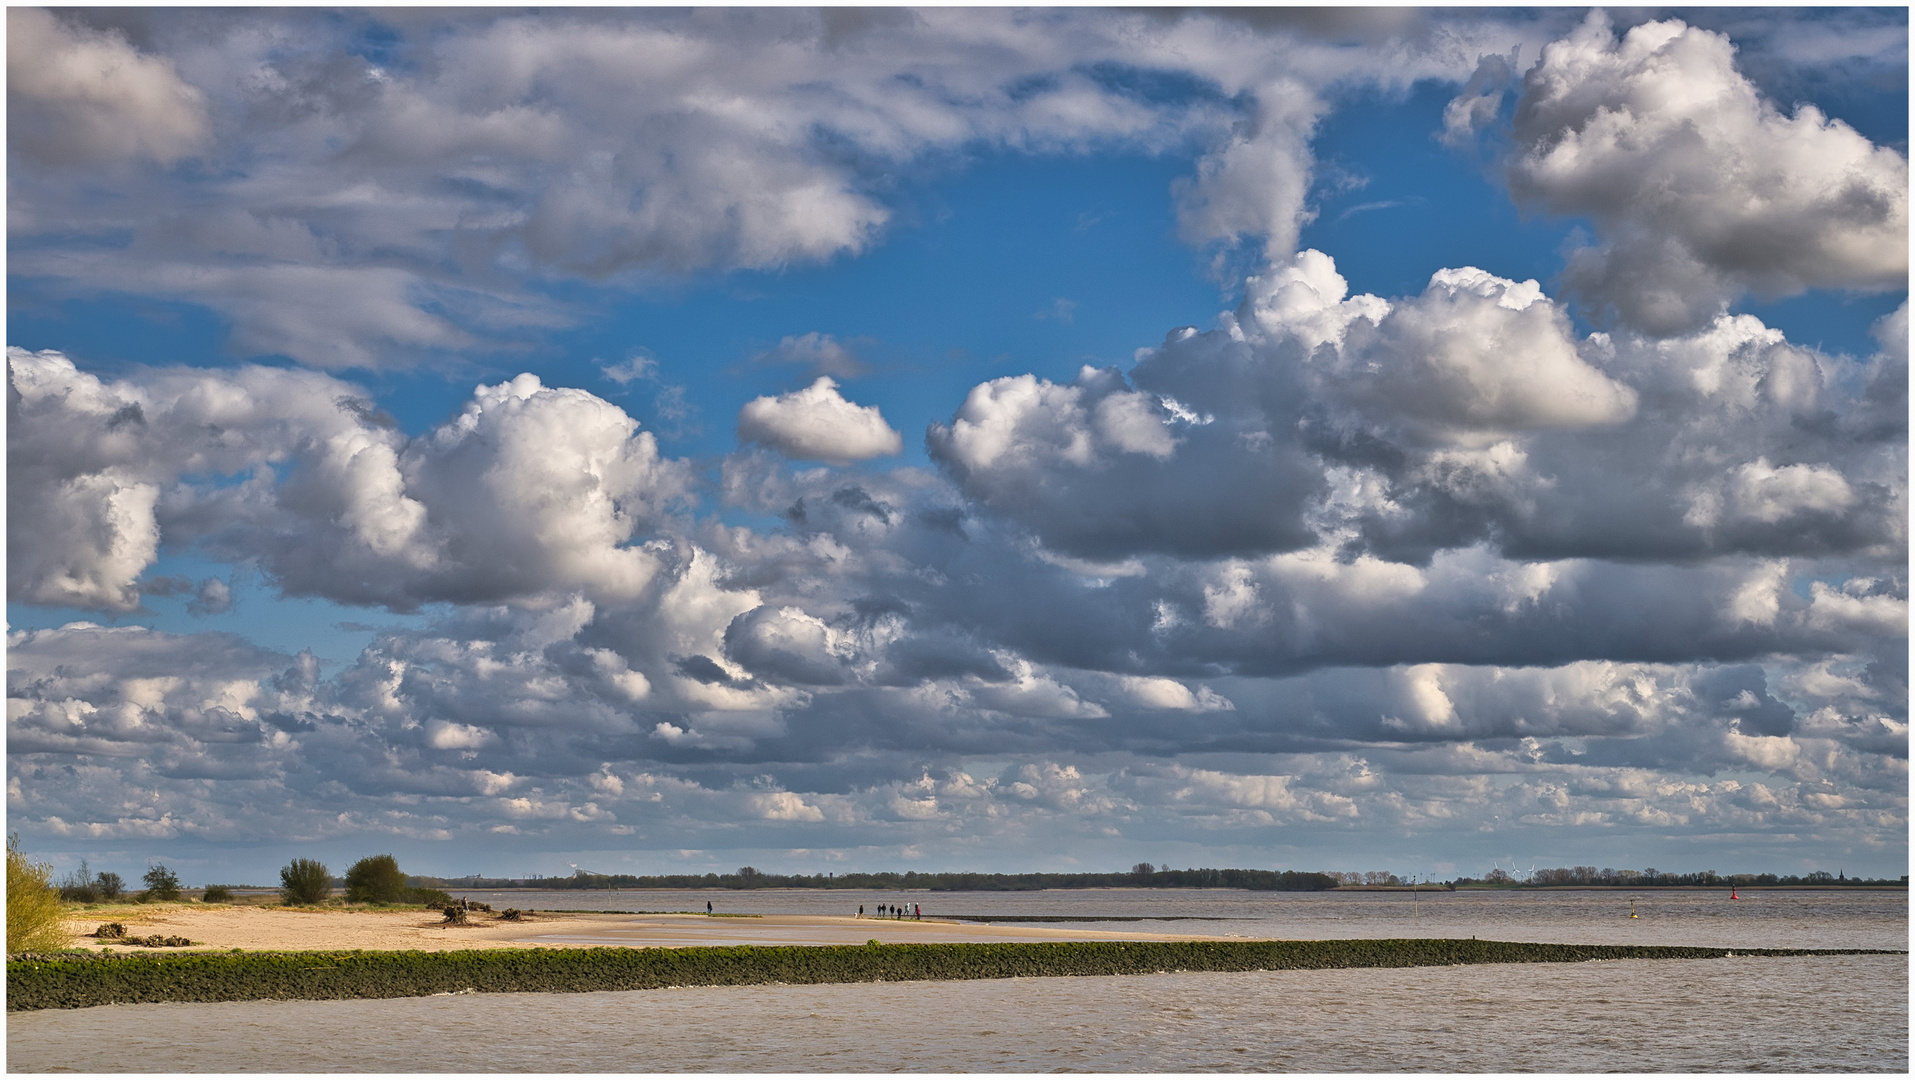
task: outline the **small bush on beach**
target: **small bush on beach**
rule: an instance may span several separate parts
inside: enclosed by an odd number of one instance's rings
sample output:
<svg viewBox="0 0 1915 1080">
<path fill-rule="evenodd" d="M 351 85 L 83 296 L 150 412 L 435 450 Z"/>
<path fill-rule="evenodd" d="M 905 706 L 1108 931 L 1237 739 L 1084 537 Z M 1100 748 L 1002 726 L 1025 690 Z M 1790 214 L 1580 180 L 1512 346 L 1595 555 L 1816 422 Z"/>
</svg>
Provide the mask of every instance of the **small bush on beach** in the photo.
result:
<svg viewBox="0 0 1915 1080">
<path fill-rule="evenodd" d="M 61 882 L 58 888 L 59 895 L 62 900 L 72 903 L 88 904 L 97 902 L 101 897 L 87 861 L 83 859 L 77 871 L 70 872 Z"/>
<path fill-rule="evenodd" d="M 356 903 L 400 903 L 407 899 L 408 887 L 404 875 L 392 854 L 383 854 L 360 859 L 349 868 L 345 876 L 346 901 Z"/>
<path fill-rule="evenodd" d="M 201 898 L 202 903 L 231 903 L 233 898 L 229 886 L 214 884 L 209 884 L 204 889 Z"/>
<path fill-rule="evenodd" d="M 31 862 L 19 849 L 17 834 L 9 834 L 7 845 L 7 872 L 6 895 L 7 933 L 6 950 L 8 954 L 23 952 L 49 952 L 67 948 L 71 942 L 63 924 L 60 898 L 51 883 L 51 865 Z"/>
<path fill-rule="evenodd" d="M 280 873 L 282 883 L 281 898 L 285 905 L 310 905 L 322 903 L 330 895 L 331 885 L 330 870 L 317 860 L 299 858 L 291 861 Z"/>
<path fill-rule="evenodd" d="M 141 895 L 142 900 L 165 901 L 176 901 L 181 899 L 181 887 L 177 875 L 162 864 L 154 864 L 143 876 L 143 880 L 147 887 Z"/>
<path fill-rule="evenodd" d="M 345 875 L 346 901 L 354 903 L 392 904 L 419 904 L 431 909 L 442 909 L 455 901 L 442 889 L 412 886 L 392 855 L 384 854 L 361 859 L 350 867 Z"/>
<path fill-rule="evenodd" d="M 83 859 L 77 871 L 71 872 L 61 881 L 58 892 L 63 901 L 86 904 L 120 899 L 124 891 L 124 881 L 119 875 L 111 872 L 92 873 L 87 861 Z"/>
</svg>

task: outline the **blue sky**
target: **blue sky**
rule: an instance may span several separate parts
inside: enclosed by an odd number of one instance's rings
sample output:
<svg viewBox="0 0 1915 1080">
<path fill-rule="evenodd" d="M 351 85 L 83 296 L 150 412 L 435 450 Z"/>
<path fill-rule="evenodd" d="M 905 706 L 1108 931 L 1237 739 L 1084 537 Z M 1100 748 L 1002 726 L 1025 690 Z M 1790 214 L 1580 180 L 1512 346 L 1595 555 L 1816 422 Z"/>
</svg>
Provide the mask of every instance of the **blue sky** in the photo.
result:
<svg viewBox="0 0 1915 1080">
<path fill-rule="evenodd" d="M 37 46 L 12 62 L 9 441 L 10 827 L 58 863 L 182 865 L 188 879 L 266 880 L 286 858 L 395 851 L 418 872 L 561 872 L 569 862 L 645 869 L 1056 868 L 1155 862 L 1476 874 L 1491 861 L 1698 868 L 1906 870 L 1906 20 L 1904 11 L 1362 12 L 1312 18 L 1080 11 L 463 13 L 17 11 L 8 32 Z"/>
</svg>

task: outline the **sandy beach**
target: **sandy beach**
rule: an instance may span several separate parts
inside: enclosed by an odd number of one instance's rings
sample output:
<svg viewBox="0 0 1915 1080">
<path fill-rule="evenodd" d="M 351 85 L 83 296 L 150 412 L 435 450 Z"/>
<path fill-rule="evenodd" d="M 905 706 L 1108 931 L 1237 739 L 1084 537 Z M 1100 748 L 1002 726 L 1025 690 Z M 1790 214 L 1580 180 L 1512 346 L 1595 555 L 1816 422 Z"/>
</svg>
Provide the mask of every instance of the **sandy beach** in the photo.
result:
<svg viewBox="0 0 1915 1080">
<path fill-rule="evenodd" d="M 874 938 L 884 943 L 1128 940 L 1208 940 L 1207 936 L 972 924 L 927 920 L 919 922 L 816 915 L 777 915 L 714 918 L 696 914 L 626 915 L 605 913 L 533 914 L 520 922 L 507 921 L 476 911 L 467 926 L 449 926 L 437 912 L 422 910 L 301 910 L 254 906 L 163 904 L 102 909 L 66 920 L 79 948 L 126 950 L 125 945 L 86 936 L 102 923 L 119 922 L 130 936 L 186 936 L 201 950 L 449 950 L 494 948 L 677 947 L 716 945 L 860 945 Z"/>
</svg>

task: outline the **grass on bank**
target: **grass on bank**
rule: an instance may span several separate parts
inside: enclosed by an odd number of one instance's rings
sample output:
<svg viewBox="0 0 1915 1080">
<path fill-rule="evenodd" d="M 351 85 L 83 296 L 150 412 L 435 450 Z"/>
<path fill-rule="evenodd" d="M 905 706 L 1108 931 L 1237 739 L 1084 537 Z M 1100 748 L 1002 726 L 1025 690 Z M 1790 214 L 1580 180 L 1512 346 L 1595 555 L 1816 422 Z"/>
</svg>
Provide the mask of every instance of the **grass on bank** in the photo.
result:
<svg viewBox="0 0 1915 1080">
<path fill-rule="evenodd" d="M 1589 946 L 1436 939 L 1391 940 L 1176 942 L 1049 942 L 663 948 L 524 949 L 451 952 L 288 952 L 96 955 L 69 953 L 20 957 L 7 962 L 7 1009 L 14 1011 L 124 1003 L 409 997 L 462 992 L 589 992 L 705 985 L 796 984 L 1146 974 L 1173 971 L 1245 971 L 1644 959 L 1711 959 L 1738 956 L 1793 956 L 1895 952 L 1891 950 L 1734 949 L 1667 946 Z"/>
</svg>

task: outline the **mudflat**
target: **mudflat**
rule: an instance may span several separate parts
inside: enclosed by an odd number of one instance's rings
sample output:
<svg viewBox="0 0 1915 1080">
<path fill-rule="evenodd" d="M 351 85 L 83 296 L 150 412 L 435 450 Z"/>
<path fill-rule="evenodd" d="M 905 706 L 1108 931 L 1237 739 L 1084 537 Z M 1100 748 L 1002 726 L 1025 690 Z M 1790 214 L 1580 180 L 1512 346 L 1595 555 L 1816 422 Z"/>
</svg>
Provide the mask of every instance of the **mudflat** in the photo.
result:
<svg viewBox="0 0 1915 1080">
<path fill-rule="evenodd" d="M 1195 941 L 1219 939 L 1200 935 L 971 924 L 809 915 L 772 915 L 716 918 L 698 914 L 533 913 L 513 922 L 485 912 L 472 912 L 466 925 L 447 925 L 439 912 L 422 909 L 292 909 L 241 905 L 154 904 L 99 909 L 66 920 L 79 948 L 127 950 L 127 945 L 88 937 L 101 923 L 120 922 L 129 936 L 184 936 L 196 944 L 163 952 L 242 949 L 247 951 L 398 950 L 440 951 L 501 948 L 672 947 L 731 945 L 861 945 L 872 939 L 885 943 L 1084 941 Z"/>
</svg>

